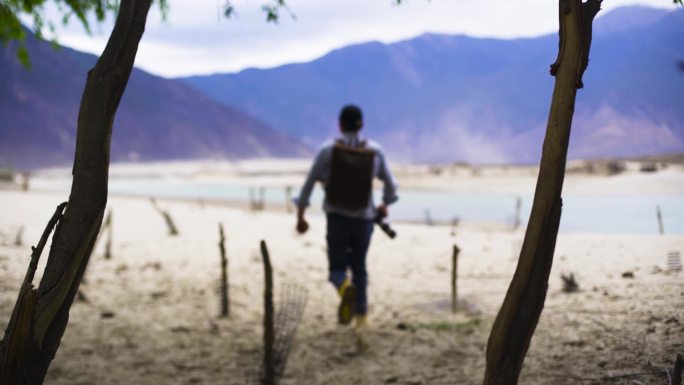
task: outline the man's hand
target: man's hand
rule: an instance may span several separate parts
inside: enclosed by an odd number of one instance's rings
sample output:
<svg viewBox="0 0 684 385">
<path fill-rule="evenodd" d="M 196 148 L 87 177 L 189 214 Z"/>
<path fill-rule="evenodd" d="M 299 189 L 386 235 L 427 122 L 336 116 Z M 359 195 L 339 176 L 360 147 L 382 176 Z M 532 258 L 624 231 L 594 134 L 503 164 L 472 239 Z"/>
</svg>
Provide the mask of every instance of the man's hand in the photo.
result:
<svg viewBox="0 0 684 385">
<path fill-rule="evenodd" d="M 307 221 L 302 217 L 298 217 L 296 227 L 296 229 L 299 234 L 303 234 L 307 232 L 309 228 L 309 225 Z"/>
<path fill-rule="evenodd" d="M 382 219 L 387 217 L 388 215 L 388 209 L 386 205 L 384 204 L 382 204 L 377 207 L 377 215 L 379 219 Z"/>
<path fill-rule="evenodd" d="M 297 211 L 297 218 L 296 229 L 299 234 L 303 234 L 307 232 L 309 228 L 309 224 L 308 223 L 305 219 L 304 214 L 305 209 L 300 207 Z"/>
</svg>

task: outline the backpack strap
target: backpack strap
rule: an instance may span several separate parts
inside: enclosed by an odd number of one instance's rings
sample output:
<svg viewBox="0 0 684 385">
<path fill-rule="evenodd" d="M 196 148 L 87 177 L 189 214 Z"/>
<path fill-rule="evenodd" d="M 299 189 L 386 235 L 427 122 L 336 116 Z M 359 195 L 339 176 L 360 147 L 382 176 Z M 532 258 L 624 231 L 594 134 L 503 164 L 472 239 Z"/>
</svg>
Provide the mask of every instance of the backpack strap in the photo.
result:
<svg viewBox="0 0 684 385">
<path fill-rule="evenodd" d="M 367 146 L 368 143 L 366 139 L 363 140 L 358 143 L 358 146 L 352 146 L 348 145 L 341 139 L 337 139 L 335 142 L 335 146 L 344 150 L 355 152 L 363 152 L 365 153 L 370 152 L 375 153 L 375 150 Z"/>
</svg>

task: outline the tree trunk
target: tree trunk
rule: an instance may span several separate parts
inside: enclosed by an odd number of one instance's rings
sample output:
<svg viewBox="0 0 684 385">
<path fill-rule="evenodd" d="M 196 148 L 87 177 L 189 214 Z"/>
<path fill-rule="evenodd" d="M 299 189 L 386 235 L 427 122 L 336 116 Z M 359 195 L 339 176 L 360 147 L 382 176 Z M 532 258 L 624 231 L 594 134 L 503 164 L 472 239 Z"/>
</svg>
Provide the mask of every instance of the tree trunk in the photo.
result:
<svg viewBox="0 0 684 385">
<path fill-rule="evenodd" d="M 591 39 L 591 23 L 600 7 L 601 0 L 589 0 L 584 3 L 580 0 L 560 0 L 560 37 L 558 61 L 552 66 L 552 72 L 556 77 L 549 117 L 533 204 L 518 264 L 505 298 L 491 331 L 488 341 L 484 385 L 512 385 L 517 384 L 523 362 L 544 305 L 560 220 L 562 203 L 561 194 L 564 177 L 569 139 L 577 89 L 582 87 L 581 77 L 588 63 L 588 56 Z"/>
<path fill-rule="evenodd" d="M 274 323 L 273 283 L 273 272 L 269 254 L 266 243 L 262 240 L 260 245 L 264 267 L 264 330 L 263 335 L 264 349 L 263 362 L 262 385 L 276 385 L 275 372 L 274 347 L 275 338 Z"/>
<path fill-rule="evenodd" d="M 53 239 L 44 275 L 37 290 L 32 285 L 33 275 L 30 268 L 16 304 L 0 350 L 0 385 L 31 385 L 42 384 L 47 370 L 57 351 L 69 318 L 69 310 L 79 287 L 102 222 L 107 198 L 110 139 L 114 117 L 132 69 L 138 45 L 143 33 L 151 0 L 122 0 L 114 28 L 104 51 L 93 69 L 89 71 L 79 111 L 72 189 L 66 211 L 60 218 Z"/>
</svg>

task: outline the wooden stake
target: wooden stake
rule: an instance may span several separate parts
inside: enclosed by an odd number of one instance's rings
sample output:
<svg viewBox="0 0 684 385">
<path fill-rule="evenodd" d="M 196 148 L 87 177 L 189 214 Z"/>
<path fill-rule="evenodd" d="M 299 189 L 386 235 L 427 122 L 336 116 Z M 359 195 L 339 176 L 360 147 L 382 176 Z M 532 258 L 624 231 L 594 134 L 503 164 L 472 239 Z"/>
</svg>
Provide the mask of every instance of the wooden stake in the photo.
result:
<svg viewBox="0 0 684 385">
<path fill-rule="evenodd" d="M 112 247 L 113 228 L 112 223 L 112 210 L 110 209 L 104 222 L 103 227 L 106 227 L 107 231 L 107 239 L 105 245 L 105 249 L 104 258 L 108 260 L 111 259 L 112 255 L 111 247 Z"/>
<path fill-rule="evenodd" d="M 21 190 L 24 191 L 24 192 L 29 190 L 30 182 L 30 173 L 28 172 L 24 172 L 23 171 L 22 176 Z"/>
<path fill-rule="evenodd" d="M 167 226 L 169 230 L 169 235 L 174 236 L 178 235 L 179 233 L 170 215 L 167 211 L 162 211 L 162 214 L 166 222 Z"/>
<path fill-rule="evenodd" d="M 460 218 L 458 217 L 453 217 L 451 221 L 452 231 L 452 235 L 455 235 L 456 230 L 460 222 Z"/>
<path fill-rule="evenodd" d="M 460 250 L 458 246 L 455 244 L 453 245 L 452 262 L 451 287 L 451 303 L 452 313 L 457 313 L 457 287 L 458 265 L 458 257 Z"/>
<path fill-rule="evenodd" d="M 682 373 L 684 369 L 684 358 L 681 354 L 677 354 L 677 355 L 674 367 L 672 381 L 672 385 L 682 385 Z"/>
<path fill-rule="evenodd" d="M 259 193 L 258 210 L 263 211 L 265 208 L 265 189 L 264 187 L 260 187 L 259 189 Z"/>
<path fill-rule="evenodd" d="M 105 231 L 106 229 L 108 236 L 105 245 L 105 250 L 104 259 L 110 259 L 111 257 L 112 229 L 111 231 L 111 208 L 107 214 L 105 218 L 102 222 L 99 233 L 97 237 L 93 246 L 93 250 L 95 250 L 100 242 L 100 239 L 104 237 Z M 85 267 L 81 281 L 81 284 L 85 285 L 88 283 L 87 276 L 88 278 L 87 272 L 89 268 L 90 264 Z"/>
<path fill-rule="evenodd" d="M 659 205 L 658 204 L 656 208 L 656 212 L 659 228 L 659 232 L 660 234 L 664 234 L 664 228 L 663 223 L 661 210 Z"/>
<path fill-rule="evenodd" d="M 516 199 L 515 216 L 514 221 L 513 230 L 517 230 L 519 227 L 521 223 L 521 214 L 522 202 L 522 198 L 518 196 Z"/>
<path fill-rule="evenodd" d="M 168 211 L 161 209 L 154 198 L 149 199 L 155 209 L 164 219 L 167 225 L 169 232 L 169 236 L 175 236 L 179 234 L 178 230 L 171 216 Z"/>
<path fill-rule="evenodd" d="M 285 203 L 286 211 L 287 213 L 291 213 L 293 208 L 292 199 L 292 186 L 286 186 L 285 189 L 285 199 L 286 199 Z"/>
<path fill-rule="evenodd" d="M 19 247 L 23 246 L 23 240 L 24 226 L 20 226 L 17 232 L 14 244 L 14 246 Z"/>
<path fill-rule="evenodd" d="M 262 240 L 260 245 L 264 268 L 265 287 L 264 294 L 264 331 L 263 335 L 264 341 L 264 351 L 263 364 L 264 370 L 263 385 L 275 385 L 275 370 L 273 350 L 274 346 L 274 315 L 273 292 L 273 277 L 271 264 L 268 250 L 265 241 Z"/>
<path fill-rule="evenodd" d="M 431 226 L 433 225 L 433 222 L 430 210 L 429 209 L 425 209 L 425 221 L 426 225 Z"/>
<path fill-rule="evenodd" d="M 228 262 L 226 255 L 225 246 L 225 238 L 223 226 L 220 222 L 219 225 L 219 234 L 220 238 L 219 243 L 219 247 L 221 259 L 221 284 L 220 288 L 221 302 L 221 317 L 228 317 L 230 313 L 229 301 L 229 297 L 228 293 L 229 289 L 228 282 L 228 276 L 227 272 Z"/>
</svg>

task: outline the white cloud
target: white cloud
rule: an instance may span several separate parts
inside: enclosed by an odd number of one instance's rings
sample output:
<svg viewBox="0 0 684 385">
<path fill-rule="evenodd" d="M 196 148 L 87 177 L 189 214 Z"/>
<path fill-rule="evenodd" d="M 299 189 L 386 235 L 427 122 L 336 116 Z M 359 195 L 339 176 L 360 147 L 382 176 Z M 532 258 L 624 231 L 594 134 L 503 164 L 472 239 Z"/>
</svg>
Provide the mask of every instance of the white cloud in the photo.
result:
<svg viewBox="0 0 684 385">
<path fill-rule="evenodd" d="M 158 9 L 152 9 L 137 58 L 137 66 L 161 76 L 174 76 L 218 72 L 232 72 L 248 67 L 269 67 L 292 62 L 311 60 L 331 50 L 348 44 L 374 40 L 393 42 L 428 32 L 507 38 L 534 36 L 553 32 L 557 27 L 557 2 L 546 0 L 489 0 L 413 0 L 401 6 L 393 6 L 391 0 L 289 0 L 288 4 L 296 15 L 296 21 L 283 14 L 279 25 L 266 24 L 260 7 L 266 0 L 234 0 L 238 13 L 236 18 L 228 20 L 221 18 L 222 0 L 170 0 L 170 11 L 167 22 L 162 22 Z M 97 54 L 103 49 L 112 24 L 111 20 L 95 29 L 93 36 L 87 36 L 77 23 L 58 30 L 60 43 Z M 612 0 L 603 4 L 606 11 L 622 5 L 637 4 L 664 7 L 673 7 L 670 0 Z"/>
</svg>

